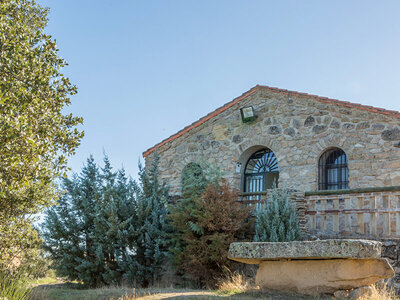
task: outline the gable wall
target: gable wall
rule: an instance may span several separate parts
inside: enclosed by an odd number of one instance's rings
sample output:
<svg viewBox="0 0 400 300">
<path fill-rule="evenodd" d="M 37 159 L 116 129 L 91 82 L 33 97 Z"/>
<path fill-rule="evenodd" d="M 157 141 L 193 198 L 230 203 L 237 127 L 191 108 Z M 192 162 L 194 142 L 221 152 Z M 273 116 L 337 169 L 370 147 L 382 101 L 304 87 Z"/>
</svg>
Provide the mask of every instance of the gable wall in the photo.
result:
<svg viewBox="0 0 400 300">
<path fill-rule="evenodd" d="M 206 161 L 211 164 L 218 164 L 234 187 L 242 188 L 241 174 L 236 172 L 236 162 L 242 162 L 242 172 L 249 156 L 261 146 L 270 148 L 277 157 L 280 171 L 279 186 L 307 191 L 317 190 L 317 166 L 320 155 L 330 147 L 339 147 L 346 152 L 349 163 L 349 188 L 374 187 L 400 185 L 400 148 L 394 148 L 394 143 L 400 141 L 400 119 L 358 109 L 320 102 L 313 98 L 290 93 L 286 94 L 263 90 L 259 90 L 230 108 L 188 132 L 158 148 L 161 178 L 171 186 L 171 194 L 180 194 L 181 186 L 181 170 L 190 162 Z M 239 108 L 253 105 L 258 118 L 253 124 L 242 124 Z M 152 160 L 155 151 L 146 156 L 146 165 Z"/>
</svg>

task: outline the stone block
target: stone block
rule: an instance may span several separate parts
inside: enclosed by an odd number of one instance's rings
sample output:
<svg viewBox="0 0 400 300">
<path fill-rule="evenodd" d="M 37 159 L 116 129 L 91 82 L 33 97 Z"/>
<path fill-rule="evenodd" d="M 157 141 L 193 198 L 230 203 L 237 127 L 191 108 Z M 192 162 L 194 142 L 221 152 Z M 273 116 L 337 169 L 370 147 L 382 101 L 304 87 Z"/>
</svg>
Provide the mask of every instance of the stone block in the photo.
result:
<svg viewBox="0 0 400 300">
<path fill-rule="evenodd" d="M 256 278 L 256 284 L 263 288 L 298 292 L 304 294 L 315 295 L 327 293 L 333 293 L 338 290 L 345 290 L 352 289 L 373 284 L 384 278 L 390 278 L 394 275 L 394 271 L 385 258 L 378 259 L 344 259 L 310 260 L 268 261 L 261 261 Z"/>
<path fill-rule="evenodd" d="M 376 241 L 345 239 L 333 239 L 331 240 L 307 241 L 281 242 L 260 242 L 238 243 L 232 243 L 229 250 L 228 257 L 233 260 L 245 263 L 256 264 L 267 260 L 290 259 L 323 259 L 346 258 L 355 258 L 359 259 L 368 258 L 380 258 L 382 251 L 382 244 Z"/>
</svg>

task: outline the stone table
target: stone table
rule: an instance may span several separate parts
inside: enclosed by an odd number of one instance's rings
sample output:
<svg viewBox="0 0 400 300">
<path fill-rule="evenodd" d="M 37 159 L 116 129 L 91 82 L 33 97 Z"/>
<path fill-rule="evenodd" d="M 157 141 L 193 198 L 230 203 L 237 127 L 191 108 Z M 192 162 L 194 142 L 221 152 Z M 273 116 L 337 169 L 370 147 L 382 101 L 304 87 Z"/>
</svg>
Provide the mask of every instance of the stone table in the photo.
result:
<svg viewBox="0 0 400 300">
<path fill-rule="evenodd" d="M 382 246 L 380 242 L 367 240 L 338 240 L 301 241 L 287 242 L 269 242 L 231 243 L 228 257 L 236 261 L 249 264 L 260 264 L 255 281 L 260 287 L 281 290 L 286 290 L 315 295 L 323 293 L 333 293 L 339 290 L 347 290 L 370 285 L 384 278 L 390 278 L 394 276 L 394 270 L 385 258 L 381 258 Z"/>
</svg>

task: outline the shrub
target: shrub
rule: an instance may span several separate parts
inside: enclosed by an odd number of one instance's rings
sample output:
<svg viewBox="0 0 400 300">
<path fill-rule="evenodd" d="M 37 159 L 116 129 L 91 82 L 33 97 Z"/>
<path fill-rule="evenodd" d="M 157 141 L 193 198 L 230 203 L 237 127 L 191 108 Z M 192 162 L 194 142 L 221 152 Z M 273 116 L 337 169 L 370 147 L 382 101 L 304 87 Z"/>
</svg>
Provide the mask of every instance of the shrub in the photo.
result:
<svg viewBox="0 0 400 300">
<path fill-rule="evenodd" d="M 296 240 L 300 238 L 300 229 L 297 216 L 295 204 L 290 199 L 287 191 L 274 188 L 270 193 L 267 202 L 257 209 L 256 215 L 255 234 L 254 241 L 276 242 L 283 242 Z"/>
<path fill-rule="evenodd" d="M 246 229 L 246 221 L 249 216 L 249 209 L 237 201 L 238 197 L 238 191 L 231 188 L 226 180 L 222 179 L 218 179 L 208 180 L 207 184 L 203 184 L 206 179 L 202 176 L 197 177 L 198 186 L 204 186 L 203 190 L 196 189 L 196 180 L 190 181 L 191 189 L 187 185 L 189 181 L 185 179 L 183 197 L 171 210 L 171 222 L 175 230 L 175 247 L 171 249 L 175 256 L 176 262 L 179 270 L 189 276 L 190 279 L 195 280 L 203 286 L 215 286 L 216 279 L 222 277 L 225 266 L 231 266 L 231 262 L 227 258 L 227 254 L 230 243 L 238 239 L 239 235 Z"/>
</svg>

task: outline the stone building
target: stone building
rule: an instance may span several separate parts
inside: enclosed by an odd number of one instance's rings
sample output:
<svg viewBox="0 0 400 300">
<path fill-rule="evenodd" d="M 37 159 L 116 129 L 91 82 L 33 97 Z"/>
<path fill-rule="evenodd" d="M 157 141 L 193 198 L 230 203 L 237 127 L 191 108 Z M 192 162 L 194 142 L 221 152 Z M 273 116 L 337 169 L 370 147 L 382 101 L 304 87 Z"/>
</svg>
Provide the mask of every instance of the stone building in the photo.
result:
<svg viewBox="0 0 400 300">
<path fill-rule="evenodd" d="M 387 110 L 308 94 L 257 85 L 242 95 L 181 130 L 143 153 L 147 165 L 157 152 L 160 157 L 160 175 L 171 187 L 171 194 L 179 195 L 181 188 L 181 174 L 185 166 L 203 161 L 213 164 L 218 164 L 231 184 L 243 192 L 241 200 L 258 202 L 263 200 L 263 196 L 274 183 L 279 187 L 297 191 L 294 198 L 297 203 L 304 229 L 313 234 L 335 236 L 400 237 L 400 112 Z"/>
</svg>

